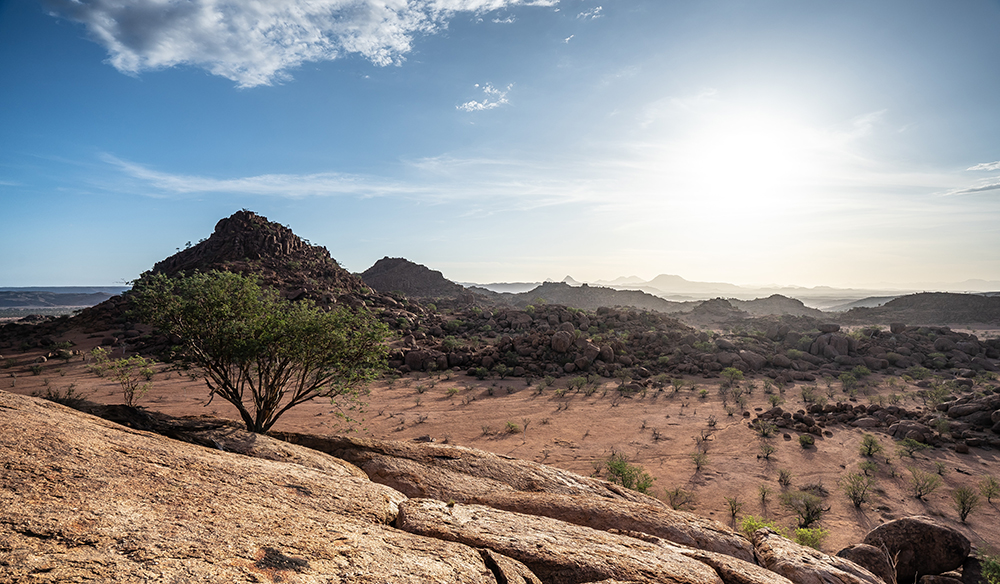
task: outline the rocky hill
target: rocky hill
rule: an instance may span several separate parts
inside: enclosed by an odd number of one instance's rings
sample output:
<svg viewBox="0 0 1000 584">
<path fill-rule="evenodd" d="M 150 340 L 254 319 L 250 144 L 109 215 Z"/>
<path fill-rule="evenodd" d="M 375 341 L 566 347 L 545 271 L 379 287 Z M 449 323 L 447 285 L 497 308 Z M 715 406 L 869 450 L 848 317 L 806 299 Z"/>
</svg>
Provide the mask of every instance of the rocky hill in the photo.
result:
<svg viewBox="0 0 1000 584">
<path fill-rule="evenodd" d="M 453 297 L 468 293 L 464 287 L 445 278 L 442 273 L 405 259 L 384 257 L 360 275 L 361 279 L 374 290 L 385 293 L 396 292 L 406 296 L 424 298 Z"/>
<path fill-rule="evenodd" d="M 208 271 L 214 269 L 256 275 L 267 285 L 277 289 L 290 298 L 308 297 L 320 302 L 330 302 L 336 295 L 369 293 L 370 289 L 362 280 L 340 267 L 326 248 L 309 244 L 294 234 L 290 229 L 247 210 L 242 210 L 218 222 L 211 236 L 194 246 L 183 250 L 155 264 L 151 273 L 162 273 L 172 276 L 180 272 Z"/>
<path fill-rule="evenodd" d="M 819 319 L 827 318 L 826 314 L 822 311 L 805 306 L 802 301 L 777 294 L 764 298 L 759 298 L 747 301 L 736 299 L 729 299 L 730 304 L 737 308 L 746 312 L 753 316 L 781 316 L 785 315 L 796 316 L 804 316 Z"/>
<path fill-rule="evenodd" d="M 621 487 L 542 465 L 462 447 L 313 435 L 254 436 L 212 418 L 173 419 L 117 405 L 97 412 L 132 426 L 127 427 L 46 401 L 0 392 L 0 466 L 0 582 L 139 581 L 536 583 L 577 584 L 592 582 L 759 584 L 886 584 L 896 579 L 886 557 L 898 557 L 899 582 L 912 582 L 920 576 L 961 569 L 972 583 L 978 564 L 970 556 L 970 542 L 958 532 L 927 518 L 905 518 L 877 527 L 859 544 L 834 557 L 794 543 L 765 528 L 746 537 L 715 521 L 672 509 L 658 500 Z"/>
<path fill-rule="evenodd" d="M 838 322 L 849 324 L 859 324 L 903 322 L 924 325 L 983 324 L 1000 324 L 1000 297 L 971 294 L 943 293 L 922 293 L 898 297 L 877 308 L 854 308 L 837 317 Z"/>
</svg>

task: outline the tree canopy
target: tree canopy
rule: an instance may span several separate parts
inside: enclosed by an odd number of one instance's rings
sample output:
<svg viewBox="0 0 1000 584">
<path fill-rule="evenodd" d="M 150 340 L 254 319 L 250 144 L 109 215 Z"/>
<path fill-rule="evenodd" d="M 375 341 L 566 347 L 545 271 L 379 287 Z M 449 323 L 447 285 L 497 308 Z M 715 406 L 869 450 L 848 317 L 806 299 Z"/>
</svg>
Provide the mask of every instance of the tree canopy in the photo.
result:
<svg viewBox="0 0 1000 584">
<path fill-rule="evenodd" d="M 135 283 L 132 293 L 138 317 L 162 332 L 180 337 L 185 357 L 204 369 L 206 382 L 212 395 L 218 395 L 236 407 L 250 432 L 267 432 L 281 415 L 293 407 L 318 397 L 329 397 L 341 416 L 349 420 L 348 411 L 356 406 L 369 381 L 385 367 L 387 329 L 366 311 L 339 307 L 326 311 L 307 300 L 294 302 L 283 299 L 275 290 L 261 287 L 254 278 L 228 272 L 213 271 L 172 277 L 161 274 L 145 275 Z"/>
</svg>

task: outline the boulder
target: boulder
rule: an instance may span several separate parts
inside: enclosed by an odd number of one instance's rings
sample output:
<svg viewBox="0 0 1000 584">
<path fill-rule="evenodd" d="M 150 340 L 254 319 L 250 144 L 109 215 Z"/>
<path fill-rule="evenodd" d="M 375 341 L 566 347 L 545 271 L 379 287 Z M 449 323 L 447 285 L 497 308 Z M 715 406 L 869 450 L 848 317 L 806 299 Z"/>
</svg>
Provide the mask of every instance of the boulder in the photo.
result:
<svg viewBox="0 0 1000 584">
<path fill-rule="evenodd" d="M 890 556 L 897 556 L 897 579 L 900 584 L 913 582 L 922 575 L 937 575 L 960 567 L 969 555 L 971 547 L 970 541 L 966 537 L 956 530 L 938 523 L 929 517 L 915 516 L 894 520 L 879 526 L 867 534 L 862 543 L 886 549 Z"/>
<path fill-rule="evenodd" d="M 907 328 L 906 324 L 897 322 L 895 323 L 890 323 L 890 331 L 893 335 L 897 335 L 903 333 Z"/>
<path fill-rule="evenodd" d="M 839 551 L 836 555 L 851 561 L 863 567 L 882 579 L 888 584 L 896 584 L 896 573 L 890 558 L 884 550 L 867 544 L 854 544 Z"/>
<path fill-rule="evenodd" d="M 561 330 L 552 335 L 551 346 L 552 350 L 558 353 L 566 353 L 572 345 L 574 340 L 573 334 L 565 330 Z"/>
<path fill-rule="evenodd" d="M 488 548 L 523 563 L 544 582 L 555 584 L 575 584 L 611 578 L 619 580 L 654 583 L 667 582 L 682 584 L 723 584 L 723 580 L 710 566 L 668 548 L 634 538 L 570 524 L 548 518 L 494 509 L 485 506 L 456 504 L 424 499 L 411 499 L 402 503 L 395 525 L 398 529 L 415 534 L 480 548 Z"/>
<path fill-rule="evenodd" d="M 825 323 L 817 326 L 818 330 L 823 333 L 837 333 L 840 329 L 840 325 L 835 323 Z"/>
<path fill-rule="evenodd" d="M 760 565 L 798 584 L 884 584 L 881 578 L 857 564 L 844 558 L 827 555 L 815 549 L 797 544 L 781 536 L 766 527 L 758 530 L 753 534 L 753 542 Z"/>
</svg>

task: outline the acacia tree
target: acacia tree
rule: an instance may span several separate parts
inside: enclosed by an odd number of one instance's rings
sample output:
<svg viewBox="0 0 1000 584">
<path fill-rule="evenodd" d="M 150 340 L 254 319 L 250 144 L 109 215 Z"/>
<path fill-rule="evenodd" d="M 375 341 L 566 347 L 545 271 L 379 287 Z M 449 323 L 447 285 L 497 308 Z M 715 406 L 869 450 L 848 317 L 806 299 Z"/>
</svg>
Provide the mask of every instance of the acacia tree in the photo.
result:
<svg viewBox="0 0 1000 584">
<path fill-rule="evenodd" d="M 213 271 L 172 278 L 162 274 L 146 275 L 136 282 L 132 292 L 139 319 L 163 332 L 180 337 L 186 358 L 204 370 L 210 396 L 218 395 L 236 407 L 250 432 L 267 432 L 282 414 L 298 405 L 318 397 L 329 397 L 341 416 L 351 422 L 347 412 L 357 405 L 366 385 L 385 365 L 387 328 L 365 311 L 340 308 L 325 311 L 309 301 L 292 302 L 284 299 L 273 289 L 261 288 L 254 278 L 227 272 Z"/>
</svg>

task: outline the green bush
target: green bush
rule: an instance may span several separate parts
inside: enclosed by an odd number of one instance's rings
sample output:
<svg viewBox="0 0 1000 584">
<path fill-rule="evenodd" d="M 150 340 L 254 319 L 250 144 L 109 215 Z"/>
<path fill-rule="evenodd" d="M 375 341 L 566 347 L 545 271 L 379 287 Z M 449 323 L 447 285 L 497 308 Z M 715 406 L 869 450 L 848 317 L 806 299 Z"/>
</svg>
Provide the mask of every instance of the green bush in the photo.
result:
<svg viewBox="0 0 1000 584">
<path fill-rule="evenodd" d="M 815 439 L 812 435 L 808 434 L 803 434 L 799 436 L 799 442 L 801 447 L 805 449 L 814 446 Z"/>
<path fill-rule="evenodd" d="M 799 544 L 819 550 L 822 542 L 829 534 L 829 531 L 818 527 L 814 528 L 804 528 L 800 527 L 795 530 L 794 537 L 794 541 Z"/>
<path fill-rule="evenodd" d="M 849 473 L 841 480 L 841 485 L 847 496 L 854 506 L 860 508 L 869 498 L 869 492 L 874 484 L 874 478 L 866 474 L 858 473 Z"/>
<path fill-rule="evenodd" d="M 874 456 L 883 450 L 882 445 L 874 435 L 865 433 L 863 436 L 859 449 L 862 456 L 870 457 Z"/>
<path fill-rule="evenodd" d="M 805 491 L 795 491 L 786 493 L 781 496 L 781 501 L 784 506 L 797 515 L 799 523 L 799 527 L 806 528 L 820 520 L 825 512 L 829 511 L 829 507 L 824 508 L 822 499 L 818 496 L 812 493 Z"/>
<path fill-rule="evenodd" d="M 963 486 L 953 490 L 952 496 L 956 510 L 960 517 L 961 522 L 965 523 L 967 518 L 979 505 L 979 497 L 971 487 Z"/>
<path fill-rule="evenodd" d="M 605 462 L 605 468 L 608 481 L 642 493 L 647 493 L 655 480 L 640 466 L 629 463 L 627 456 L 617 451 L 613 451 Z"/>
<path fill-rule="evenodd" d="M 942 485 L 942 479 L 939 475 L 925 472 L 912 466 L 909 470 L 911 474 L 911 489 L 914 495 L 918 500 L 922 500 L 931 494 Z"/>
<path fill-rule="evenodd" d="M 759 529 L 764 528 L 768 528 L 780 535 L 784 537 L 785 535 L 784 529 L 772 521 L 769 521 L 763 518 L 752 515 L 745 515 L 741 520 L 739 530 L 749 538 L 752 538 L 753 533 Z"/>
</svg>

